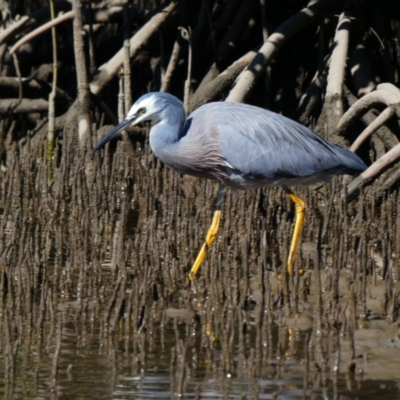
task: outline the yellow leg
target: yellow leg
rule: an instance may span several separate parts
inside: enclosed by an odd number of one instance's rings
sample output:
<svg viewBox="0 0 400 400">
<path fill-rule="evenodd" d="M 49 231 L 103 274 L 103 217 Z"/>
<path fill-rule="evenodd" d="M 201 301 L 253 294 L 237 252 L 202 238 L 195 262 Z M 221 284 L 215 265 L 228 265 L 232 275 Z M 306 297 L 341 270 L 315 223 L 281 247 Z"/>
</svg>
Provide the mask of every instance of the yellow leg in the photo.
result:
<svg viewBox="0 0 400 400">
<path fill-rule="evenodd" d="M 215 239 L 219 231 L 220 220 L 221 216 L 221 210 L 222 202 L 225 192 L 225 186 L 219 183 L 218 190 L 218 194 L 217 199 L 216 210 L 213 217 L 212 223 L 207 233 L 205 241 L 196 259 L 189 273 L 189 280 L 194 281 L 196 275 L 206 255 L 208 249 L 211 245 Z"/>
<path fill-rule="evenodd" d="M 195 276 L 203 261 L 206 255 L 208 249 L 211 245 L 215 239 L 218 233 L 219 229 L 220 220 L 221 214 L 221 210 L 215 211 L 211 226 L 210 227 L 207 234 L 206 239 L 193 265 L 189 274 L 189 278 L 192 282 L 195 278 Z"/>
<path fill-rule="evenodd" d="M 302 227 L 305 214 L 305 205 L 304 201 L 288 189 L 286 191 L 291 199 L 295 204 L 296 214 L 296 218 L 294 231 L 289 255 L 288 260 L 287 271 L 288 275 L 293 275 L 293 266 L 295 258 L 295 255 Z"/>
</svg>

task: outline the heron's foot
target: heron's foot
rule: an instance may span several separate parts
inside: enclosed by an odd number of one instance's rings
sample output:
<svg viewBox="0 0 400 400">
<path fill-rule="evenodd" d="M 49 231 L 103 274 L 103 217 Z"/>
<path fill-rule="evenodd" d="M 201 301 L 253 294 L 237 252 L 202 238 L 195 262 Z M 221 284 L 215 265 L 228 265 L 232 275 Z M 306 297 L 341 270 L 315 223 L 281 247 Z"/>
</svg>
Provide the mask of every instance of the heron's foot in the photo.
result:
<svg viewBox="0 0 400 400">
<path fill-rule="evenodd" d="M 189 273 L 189 279 L 193 282 L 198 271 L 203 261 L 206 256 L 208 248 L 209 248 L 215 239 L 218 233 L 221 215 L 221 210 L 216 210 L 213 218 L 212 223 L 207 233 L 206 239 L 193 265 Z"/>
<path fill-rule="evenodd" d="M 296 271 L 295 272 L 294 265 L 294 255 L 292 252 L 289 256 L 287 268 L 287 274 L 290 276 L 294 274 L 294 272 L 301 276 L 305 273 L 305 270 L 300 268 Z"/>
</svg>

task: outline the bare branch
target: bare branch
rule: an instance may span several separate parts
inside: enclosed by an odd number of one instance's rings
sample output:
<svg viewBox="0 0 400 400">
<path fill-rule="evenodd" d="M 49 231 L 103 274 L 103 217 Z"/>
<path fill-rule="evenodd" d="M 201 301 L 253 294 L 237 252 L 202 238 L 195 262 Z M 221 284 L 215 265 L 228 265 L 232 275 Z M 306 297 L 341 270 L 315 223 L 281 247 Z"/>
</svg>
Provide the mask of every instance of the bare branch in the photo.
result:
<svg viewBox="0 0 400 400">
<path fill-rule="evenodd" d="M 363 132 L 359 135 L 350 148 L 351 151 L 356 152 L 363 142 L 376 131 L 388 121 L 395 113 L 392 108 L 388 107 L 369 125 L 365 128 Z"/>
<path fill-rule="evenodd" d="M 47 98 L 52 89 L 52 85 L 46 82 L 33 78 L 21 79 L 22 89 L 25 98 Z M 18 78 L 12 77 L 0 77 L 0 98 L 11 98 L 19 96 L 20 87 Z M 62 90 L 56 87 L 56 101 L 58 106 L 65 108 L 72 104 L 72 99 Z"/>
<path fill-rule="evenodd" d="M 338 119 L 342 116 L 344 111 L 343 104 L 343 88 L 347 55 L 348 50 L 350 23 L 350 16 L 348 10 L 340 15 L 339 21 L 336 32 L 327 81 L 326 98 L 325 102 L 329 107 L 327 115 L 328 119 Z M 337 124 L 337 120 L 332 123 L 328 123 L 328 126 L 332 126 Z"/>
<path fill-rule="evenodd" d="M 43 7 L 30 15 L 29 17 L 24 17 L 20 20 L 16 22 L 0 33 L 0 43 L 4 43 L 14 38 L 19 33 L 28 29 L 31 29 L 42 21 L 48 19 L 50 14 L 49 7 Z M 65 0 L 60 0 L 55 2 L 55 11 L 58 12 L 64 11 L 65 13 L 71 9 L 71 5 L 69 1 Z"/>
<path fill-rule="evenodd" d="M 378 104 L 385 104 L 393 109 L 400 119 L 400 109 L 399 98 L 394 94 L 385 90 L 380 89 L 367 94 L 360 99 L 343 115 L 338 124 L 336 128 L 337 132 L 342 134 L 352 122 L 360 117 L 368 111 L 369 109 Z"/>
<path fill-rule="evenodd" d="M 124 98 L 124 105 L 125 115 L 127 114 L 132 104 L 131 78 L 131 67 L 130 63 L 131 59 L 130 46 L 130 38 L 131 34 L 130 29 L 129 6 L 128 0 L 123 0 L 124 18 L 124 44 L 123 73 L 123 80 L 124 86 L 123 90 Z"/>
<path fill-rule="evenodd" d="M 322 1 L 320 0 L 315 2 L 287 20 L 279 26 L 276 30 L 263 45 L 258 53 L 249 66 L 239 77 L 234 87 L 228 96 L 227 101 L 243 102 L 248 93 L 254 85 L 257 79 L 264 70 L 270 63 L 277 52 L 289 39 L 303 29 L 308 26 L 320 17 L 320 13 L 324 10 L 326 13 L 326 7 L 338 2 L 338 0 L 334 0 Z"/>
<path fill-rule="evenodd" d="M 82 149 L 91 147 L 90 139 L 91 135 L 90 99 L 90 94 L 88 82 L 85 58 L 85 51 L 82 26 L 82 16 L 81 11 L 82 7 L 81 0 L 73 0 L 73 9 L 75 13 L 73 28 L 75 59 L 77 77 L 78 95 L 79 108 L 78 117 L 78 128 L 79 144 Z"/>
<path fill-rule="evenodd" d="M 204 104 L 214 100 L 227 91 L 235 81 L 239 75 L 251 62 L 254 58 L 257 50 L 252 50 L 236 61 L 213 80 L 203 87 L 198 89 L 194 95 L 191 102 L 191 111 Z"/>
<path fill-rule="evenodd" d="M 166 21 L 177 6 L 177 3 L 172 2 L 161 11 L 157 14 L 136 33 L 130 40 L 131 54 L 131 58 L 135 57 L 143 46 L 162 25 Z M 118 70 L 123 63 L 124 52 L 124 48 L 122 48 L 106 63 L 99 67 L 90 85 L 91 92 L 98 95 L 104 87 L 118 72 Z"/>
<path fill-rule="evenodd" d="M 350 183 L 348 187 L 348 194 L 351 195 L 357 191 L 360 186 L 376 177 L 385 169 L 391 164 L 400 158 L 400 144 L 398 144 L 381 157 L 359 176 Z"/>
<path fill-rule="evenodd" d="M 74 18 L 74 11 L 69 11 L 68 13 L 62 14 L 53 20 L 51 20 L 43 25 L 42 25 L 28 34 L 24 36 L 16 43 L 12 47 L 10 51 L 11 54 L 15 53 L 18 49 L 20 47 L 25 43 L 31 40 L 35 37 L 43 33 L 59 24 L 71 19 Z"/>
<path fill-rule="evenodd" d="M 9 26 L 0 33 L 0 44 L 2 44 L 6 42 L 8 38 L 14 35 L 16 31 L 17 31 L 21 28 L 28 22 L 29 18 L 28 16 L 25 16 L 13 24 Z"/>
<path fill-rule="evenodd" d="M 19 99 L 2 99 L 0 102 L 0 114 L 2 115 L 9 114 L 12 108 L 12 114 L 24 114 L 38 112 L 48 112 L 48 101 L 41 99 L 22 99 L 20 102 Z"/>
<path fill-rule="evenodd" d="M 169 89 L 172 79 L 172 77 L 177 65 L 179 57 L 179 54 L 181 47 L 178 40 L 175 40 L 173 49 L 170 58 L 166 72 L 164 76 L 160 90 L 162 92 L 167 92 Z"/>
<path fill-rule="evenodd" d="M 186 114 L 187 116 L 189 112 L 190 97 L 191 95 L 191 82 L 192 60 L 192 48 L 191 31 L 190 27 L 186 28 L 181 26 L 177 28 L 181 31 L 181 35 L 188 43 L 188 62 L 187 77 L 185 81 L 184 90 L 184 106 Z"/>
<path fill-rule="evenodd" d="M 53 178 L 53 167 L 54 169 L 53 160 L 54 156 L 55 134 L 55 101 L 57 82 L 57 45 L 55 25 L 51 27 L 52 31 L 52 41 L 53 63 L 53 81 L 52 90 L 49 96 L 48 128 L 47 143 L 47 150 L 48 182 L 51 182 Z M 50 6 L 51 16 L 52 20 L 55 20 L 54 0 L 50 0 Z"/>
</svg>

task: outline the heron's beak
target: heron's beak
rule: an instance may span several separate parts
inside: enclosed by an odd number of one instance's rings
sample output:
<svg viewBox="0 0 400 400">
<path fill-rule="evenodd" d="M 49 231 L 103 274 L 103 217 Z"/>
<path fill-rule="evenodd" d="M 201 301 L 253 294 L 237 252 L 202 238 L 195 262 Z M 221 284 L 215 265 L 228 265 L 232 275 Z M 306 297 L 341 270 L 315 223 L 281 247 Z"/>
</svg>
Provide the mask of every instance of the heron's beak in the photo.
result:
<svg viewBox="0 0 400 400">
<path fill-rule="evenodd" d="M 113 129 L 93 148 L 92 153 L 93 154 L 102 147 L 108 142 L 116 136 L 123 130 L 130 125 L 134 125 L 140 121 L 135 121 L 138 119 L 139 115 L 135 114 L 128 117 L 121 121 L 121 123 L 119 124 Z"/>
</svg>

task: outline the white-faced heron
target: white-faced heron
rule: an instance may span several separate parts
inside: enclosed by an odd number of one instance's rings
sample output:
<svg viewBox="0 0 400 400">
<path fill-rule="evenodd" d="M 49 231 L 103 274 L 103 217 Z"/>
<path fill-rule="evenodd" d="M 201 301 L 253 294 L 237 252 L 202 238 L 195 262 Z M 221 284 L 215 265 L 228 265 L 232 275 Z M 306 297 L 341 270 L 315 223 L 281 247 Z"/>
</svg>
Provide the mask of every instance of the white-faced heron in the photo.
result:
<svg viewBox="0 0 400 400">
<path fill-rule="evenodd" d="M 331 175 L 357 174 L 365 170 L 366 166 L 358 156 L 351 152 L 327 141 L 309 129 L 292 120 L 267 110 L 245 104 L 229 102 L 216 102 L 203 105 L 196 110 L 186 119 L 183 104 L 178 98 L 166 93 L 157 92 L 144 95 L 135 102 L 124 120 L 102 139 L 93 149 L 94 153 L 124 129 L 145 121 L 153 121 L 149 139 L 152 150 L 161 161 L 178 172 L 204 178 L 212 179 L 218 181 L 218 193 L 215 213 L 204 243 L 188 276 L 193 280 L 210 246 L 218 233 L 221 213 L 221 207 L 226 187 L 238 189 L 248 189 L 267 186 L 281 186 L 295 204 L 296 212 L 296 221 L 288 260 L 287 273 L 292 275 L 295 254 L 305 213 L 305 202 L 291 191 L 289 187 L 312 184 L 325 179 Z"/>
</svg>

